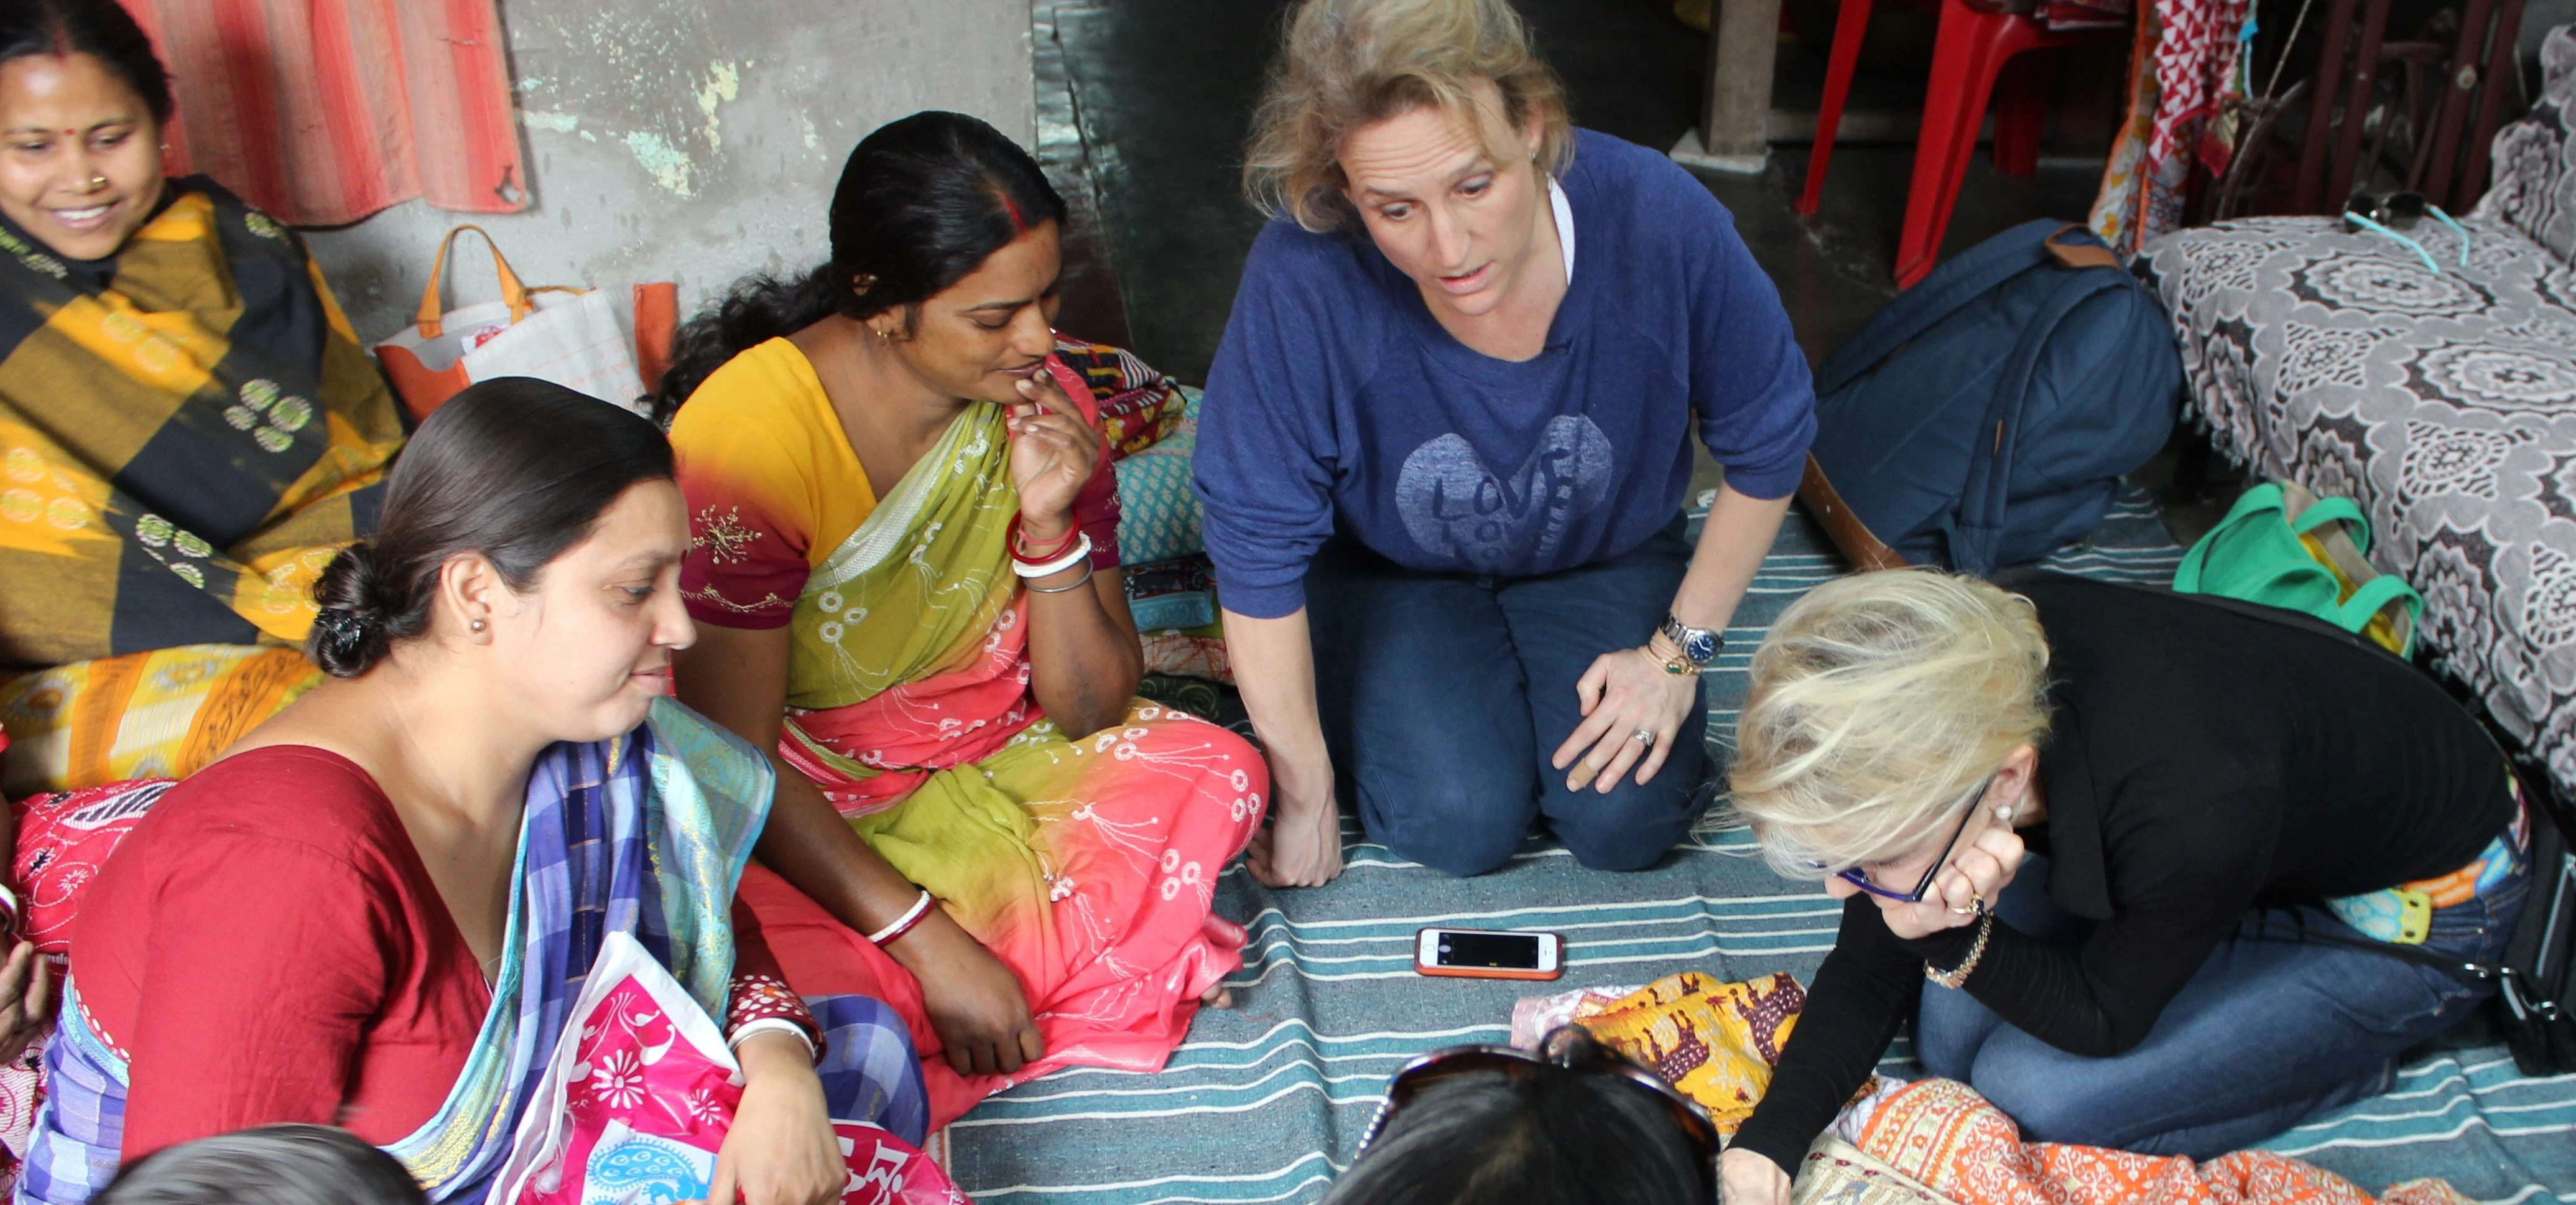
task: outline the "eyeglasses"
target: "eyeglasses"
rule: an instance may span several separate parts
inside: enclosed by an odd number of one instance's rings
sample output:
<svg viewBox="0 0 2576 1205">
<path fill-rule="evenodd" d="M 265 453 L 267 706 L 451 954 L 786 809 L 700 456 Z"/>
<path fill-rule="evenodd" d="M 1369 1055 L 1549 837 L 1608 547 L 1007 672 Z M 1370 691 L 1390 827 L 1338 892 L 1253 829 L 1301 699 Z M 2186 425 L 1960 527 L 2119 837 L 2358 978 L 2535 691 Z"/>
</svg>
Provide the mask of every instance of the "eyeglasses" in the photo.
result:
<svg viewBox="0 0 2576 1205">
<path fill-rule="evenodd" d="M 1549 1032 L 1536 1052 L 1505 1045 L 1470 1045 L 1434 1051 L 1410 1061 L 1389 1080 L 1384 1100 L 1363 1137 L 1357 1154 L 1364 1155 L 1386 1129 L 1393 1116 L 1432 1085 L 1467 1075 L 1498 1072 L 1513 1078 L 1570 1073 L 1614 1075 L 1654 1095 L 1692 1144 L 1696 1168 L 1701 1173 L 1706 1199 L 1713 1200 L 1716 1189 L 1716 1162 L 1722 1141 L 1708 1111 L 1660 1077 L 1603 1043 L 1579 1026 L 1568 1025 Z"/>
<path fill-rule="evenodd" d="M 2438 275 L 2443 269 L 2423 245 L 2402 231 L 2410 230 L 2428 213 L 2446 226 L 2460 238 L 2459 267 L 2467 268 L 2471 238 L 2469 232 L 2438 206 L 2431 205 L 2420 192 L 2403 191 L 2380 195 L 2357 190 L 2348 200 L 2342 215 L 2343 226 L 2347 233 L 2371 232 L 2389 238 L 2413 250 L 2432 273 Z"/>
<path fill-rule="evenodd" d="M 1928 897 L 1939 872 L 1944 868 L 1969 823 L 1975 816 L 1994 783 L 1995 775 L 1990 775 L 1979 787 L 1941 851 L 1911 893 L 1901 893 L 1881 887 L 1869 878 L 1866 872 L 1857 867 L 1847 867 L 1835 873 L 1835 877 L 1871 895 L 1903 903 L 1919 903 Z M 1825 863 L 1810 860 L 1807 865 L 1820 872 L 1826 869 Z"/>
</svg>

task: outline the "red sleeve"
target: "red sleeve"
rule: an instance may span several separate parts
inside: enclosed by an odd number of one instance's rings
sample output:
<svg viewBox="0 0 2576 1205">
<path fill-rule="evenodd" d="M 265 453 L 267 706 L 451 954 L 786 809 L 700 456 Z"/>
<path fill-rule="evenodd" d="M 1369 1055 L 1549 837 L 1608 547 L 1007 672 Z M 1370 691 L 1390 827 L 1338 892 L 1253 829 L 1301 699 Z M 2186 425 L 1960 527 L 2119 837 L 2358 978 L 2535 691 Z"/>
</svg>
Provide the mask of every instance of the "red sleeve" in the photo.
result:
<svg viewBox="0 0 2576 1205">
<path fill-rule="evenodd" d="M 733 628 L 770 629 L 787 625 L 809 574 L 814 464 L 778 435 L 777 400 L 761 392 L 779 383 L 747 354 L 710 377 L 675 418 L 670 433 L 677 476 L 690 516 L 691 549 L 683 562 L 681 584 L 686 605 L 695 621 Z"/>
<path fill-rule="evenodd" d="M 298 841 L 206 824 L 183 846 L 172 844 L 154 894 L 131 1032 L 109 1035 L 129 1053 L 131 1075 L 121 1154 L 128 1161 L 166 1146 L 252 1126 L 282 1122 L 337 1124 L 364 1026 L 386 1000 L 388 954 L 403 940 L 398 909 L 344 859 Z"/>
<path fill-rule="evenodd" d="M 694 472 L 684 460 L 680 482 L 690 510 L 691 550 L 683 562 L 681 583 L 685 605 L 696 622 L 743 629 L 773 629 L 787 625 L 810 572 L 802 533 L 772 517 L 776 507 L 762 505 L 755 490 L 730 488 L 735 484 L 709 473 Z"/>
</svg>

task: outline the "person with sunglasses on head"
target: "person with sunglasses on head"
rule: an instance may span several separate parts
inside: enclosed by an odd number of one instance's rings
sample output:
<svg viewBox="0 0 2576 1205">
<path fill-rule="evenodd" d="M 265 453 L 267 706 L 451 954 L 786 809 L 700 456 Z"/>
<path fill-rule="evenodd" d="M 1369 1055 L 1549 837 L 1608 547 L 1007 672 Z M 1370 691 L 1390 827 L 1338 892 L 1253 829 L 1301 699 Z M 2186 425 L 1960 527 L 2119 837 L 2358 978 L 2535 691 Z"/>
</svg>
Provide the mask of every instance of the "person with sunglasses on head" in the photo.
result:
<svg viewBox="0 0 2576 1205">
<path fill-rule="evenodd" d="M 2490 990 L 2471 978 L 2388 952 L 2400 946 L 2466 964 L 2497 961 L 2527 893 L 2528 824 L 2506 759 L 2474 719 L 2414 667 L 2337 633 L 2190 596 L 2038 573 L 2011 592 L 1975 578 L 1911 569 L 1828 581 L 1785 611 L 1755 655 L 1731 778 L 1735 804 L 1777 870 L 1822 880 L 1844 907 L 1840 928 L 1766 1094 L 1721 1160 L 1730 1202 L 1785 1205 L 1795 1163 L 1859 1086 L 1909 1016 L 1925 1069 L 1969 1084 L 2019 1124 L 2023 1138 L 2206 1158 L 2252 1144 L 2391 1085 L 2401 1052 L 2460 1021 Z"/>
<path fill-rule="evenodd" d="M 1398 1071 L 1352 1165 L 1324 1198 L 1324 1205 L 1706 1205 L 1714 1199 L 1718 1133 L 1704 1109 L 1654 1075 L 1574 1026 L 1550 1032 L 1537 1052 L 1491 1045 L 1454 1048 L 1425 1055 Z"/>
</svg>

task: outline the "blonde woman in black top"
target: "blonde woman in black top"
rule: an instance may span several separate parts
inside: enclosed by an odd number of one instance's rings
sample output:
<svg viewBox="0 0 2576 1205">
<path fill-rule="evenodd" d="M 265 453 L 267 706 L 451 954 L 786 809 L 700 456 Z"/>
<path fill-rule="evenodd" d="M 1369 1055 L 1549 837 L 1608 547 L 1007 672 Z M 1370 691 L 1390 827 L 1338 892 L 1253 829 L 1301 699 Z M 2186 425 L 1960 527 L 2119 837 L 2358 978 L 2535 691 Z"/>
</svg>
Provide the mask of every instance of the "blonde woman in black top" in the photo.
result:
<svg viewBox="0 0 2576 1205">
<path fill-rule="evenodd" d="M 1927 1070 L 1969 1083 L 2018 1122 L 2025 1138 L 2205 1157 L 2265 1139 L 2322 1111 L 2386 1089 L 2403 1050 L 2450 1027 L 2483 996 L 2469 981 L 2371 949 L 2295 940 L 2296 931 L 2409 942 L 2449 958 L 2495 961 L 2524 899 L 2527 833 L 2504 757 L 2471 717 L 2414 668 L 2350 641 L 2191 598 L 2050 575 L 2010 592 L 1972 578 L 1902 570 L 1840 578 L 1788 609 L 1757 653 L 1732 776 L 1735 800 L 1775 867 L 1823 880 L 1846 910 L 1769 1093 L 1721 1161 L 1730 1202 L 1785 1204 L 1793 1163 L 1848 1099 L 1909 1016 Z"/>
</svg>

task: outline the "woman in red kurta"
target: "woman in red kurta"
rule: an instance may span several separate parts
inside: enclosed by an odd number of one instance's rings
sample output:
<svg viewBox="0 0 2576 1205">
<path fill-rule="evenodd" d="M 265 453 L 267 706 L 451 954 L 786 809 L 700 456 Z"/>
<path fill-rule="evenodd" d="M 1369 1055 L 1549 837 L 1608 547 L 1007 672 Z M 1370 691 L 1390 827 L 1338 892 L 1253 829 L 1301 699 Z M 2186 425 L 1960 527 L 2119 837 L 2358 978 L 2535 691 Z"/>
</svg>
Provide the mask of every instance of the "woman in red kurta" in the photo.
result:
<svg viewBox="0 0 2576 1205">
<path fill-rule="evenodd" d="M 390 800 L 365 771 L 342 756 L 307 746 L 278 744 L 227 758 L 169 791 L 122 846 L 86 896 L 74 933 L 81 1000 L 96 1028 L 125 1054 L 132 1070 L 122 1152 L 127 1161 L 169 1145 L 260 1124 L 303 1122 L 341 1126 L 378 1145 L 390 1145 L 426 1124 L 459 1078 L 493 1001 L 491 988 Z M 737 952 L 728 1039 L 739 1042 L 760 1017 L 789 1017 L 812 1039 L 812 1021 L 784 984 L 748 908 L 732 907 Z"/>
<path fill-rule="evenodd" d="M 71 931 L 71 968 L 19 1198 L 54 1205 L 86 1202 L 127 1158 L 236 1128 L 282 1122 L 341 1124 L 396 1155 L 438 1203 L 516 1202 L 519 1186 L 576 1200 L 633 1166 L 574 1159 L 547 1137 L 601 1116 L 565 1102 L 620 1100 L 641 1127 L 687 1118 L 707 1168 L 660 1147 L 684 1198 L 773 1205 L 837 1202 L 850 1176 L 835 1118 L 918 1144 L 928 1111 L 903 1023 L 878 1001 L 818 996 L 823 1028 L 781 981 L 756 928 L 726 922 L 775 785 L 761 754 L 668 699 L 671 653 L 695 638 L 677 589 L 688 533 L 668 442 L 651 423 L 558 386 L 512 377 L 465 390 L 425 422 L 392 478 L 378 536 L 342 551 L 323 576 L 312 655 L 332 679 L 254 731 L 216 763 L 163 793 L 98 873 Z M 630 1028 L 667 1016 L 673 1045 L 682 1026 L 726 1032 L 739 1089 L 664 1096 L 643 1066 L 575 1067 L 598 1012 L 633 982 L 635 950 L 667 972 L 668 992 L 618 1014 Z"/>
</svg>

